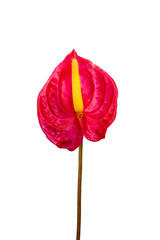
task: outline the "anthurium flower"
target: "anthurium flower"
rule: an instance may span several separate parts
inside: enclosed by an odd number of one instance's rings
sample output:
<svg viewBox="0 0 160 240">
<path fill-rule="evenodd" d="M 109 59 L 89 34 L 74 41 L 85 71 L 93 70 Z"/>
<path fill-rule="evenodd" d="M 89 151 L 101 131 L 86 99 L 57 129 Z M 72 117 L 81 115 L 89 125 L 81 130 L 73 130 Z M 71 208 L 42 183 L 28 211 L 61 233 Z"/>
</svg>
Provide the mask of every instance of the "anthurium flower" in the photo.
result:
<svg viewBox="0 0 160 240">
<path fill-rule="evenodd" d="M 37 103 L 39 123 L 43 131 L 51 142 L 61 148 L 66 148 L 71 151 L 75 150 L 82 142 L 84 136 L 89 140 L 95 142 L 105 138 L 106 131 L 116 117 L 118 91 L 115 82 L 105 71 L 88 60 L 81 57 L 73 50 L 55 69 L 42 89 L 39 94 Z"/>
</svg>

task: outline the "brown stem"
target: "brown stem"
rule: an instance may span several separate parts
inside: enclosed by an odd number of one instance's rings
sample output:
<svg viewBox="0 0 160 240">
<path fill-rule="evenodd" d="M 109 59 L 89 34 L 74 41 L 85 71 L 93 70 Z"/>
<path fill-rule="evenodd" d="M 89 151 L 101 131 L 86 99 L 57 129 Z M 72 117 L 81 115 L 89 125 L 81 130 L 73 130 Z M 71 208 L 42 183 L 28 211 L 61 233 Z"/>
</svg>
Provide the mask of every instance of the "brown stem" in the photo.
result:
<svg viewBox="0 0 160 240">
<path fill-rule="evenodd" d="M 77 201 L 77 236 L 76 240 L 80 240 L 80 236 L 81 224 L 81 193 L 82 177 L 82 157 L 83 145 L 83 141 L 82 143 L 79 147 L 79 160 L 78 175 L 78 186 Z"/>
</svg>

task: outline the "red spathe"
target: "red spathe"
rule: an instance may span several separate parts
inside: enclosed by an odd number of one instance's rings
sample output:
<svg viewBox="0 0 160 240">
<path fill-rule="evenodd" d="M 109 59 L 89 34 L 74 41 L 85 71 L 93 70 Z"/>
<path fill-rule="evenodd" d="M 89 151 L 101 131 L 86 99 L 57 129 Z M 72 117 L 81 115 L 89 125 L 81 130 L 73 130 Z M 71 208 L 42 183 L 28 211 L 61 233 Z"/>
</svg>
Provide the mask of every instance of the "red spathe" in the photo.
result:
<svg viewBox="0 0 160 240">
<path fill-rule="evenodd" d="M 51 142 L 61 148 L 66 148 L 71 151 L 75 150 L 82 142 L 84 136 L 89 140 L 95 142 L 105 138 L 106 131 L 116 117 L 117 103 L 118 91 L 114 80 L 103 70 L 90 61 L 78 56 L 74 49 L 55 69 L 50 77 L 38 95 L 37 105 L 38 111 L 38 117 L 41 128 Z M 80 119 L 74 109 L 72 94 L 72 61 L 75 57 L 78 62 L 80 79 L 80 80 L 83 103 L 84 108 Z"/>
</svg>

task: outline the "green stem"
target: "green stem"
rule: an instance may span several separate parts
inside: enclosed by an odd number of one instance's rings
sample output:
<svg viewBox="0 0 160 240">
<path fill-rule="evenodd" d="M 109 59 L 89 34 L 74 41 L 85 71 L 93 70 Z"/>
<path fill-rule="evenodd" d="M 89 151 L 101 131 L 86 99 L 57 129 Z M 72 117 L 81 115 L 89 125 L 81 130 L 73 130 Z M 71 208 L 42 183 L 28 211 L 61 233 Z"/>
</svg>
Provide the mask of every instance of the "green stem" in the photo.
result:
<svg viewBox="0 0 160 240">
<path fill-rule="evenodd" d="M 81 224 L 81 193 L 82 177 L 82 157 L 83 145 L 83 141 L 82 143 L 79 147 L 79 160 L 78 175 L 78 185 L 77 200 L 77 236 L 76 240 L 80 240 L 80 236 Z"/>
</svg>

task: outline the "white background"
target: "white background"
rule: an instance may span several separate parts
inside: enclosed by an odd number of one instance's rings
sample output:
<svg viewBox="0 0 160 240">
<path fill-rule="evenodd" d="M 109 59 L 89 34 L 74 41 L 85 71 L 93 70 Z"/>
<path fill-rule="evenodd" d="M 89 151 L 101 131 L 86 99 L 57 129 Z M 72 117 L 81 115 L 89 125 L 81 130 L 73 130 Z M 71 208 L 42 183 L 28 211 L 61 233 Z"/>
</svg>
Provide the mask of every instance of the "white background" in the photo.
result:
<svg viewBox="0 0 160 240">
<path fill-rule="evenodd" d="M 79 55 L 90 60 L 105 70 L 114 78 L 119 90 L 118 111 L 116 120 L 108 130 L 104 140 L 94 143 L 84 140 L 83 178 L 82 189 L 82 223 L 81 240 L 160 240 L 160 234 L 160 99 L 160 17 L 158 0 L 146 1 L 139 0 L 133 1 L 101 1 L 70 1 L 30 1 L 1 1 L 0 6 L 0 138 L 0 240 L 76 240 L 76 230 L 77 173 L 78 163 L 78 150 L 71 151 L 59 149 L 47 140 L 39 126 L 37 118 L 36 102 L 38 93 L 54 69 L 74 47 Z"/>
</svg>

